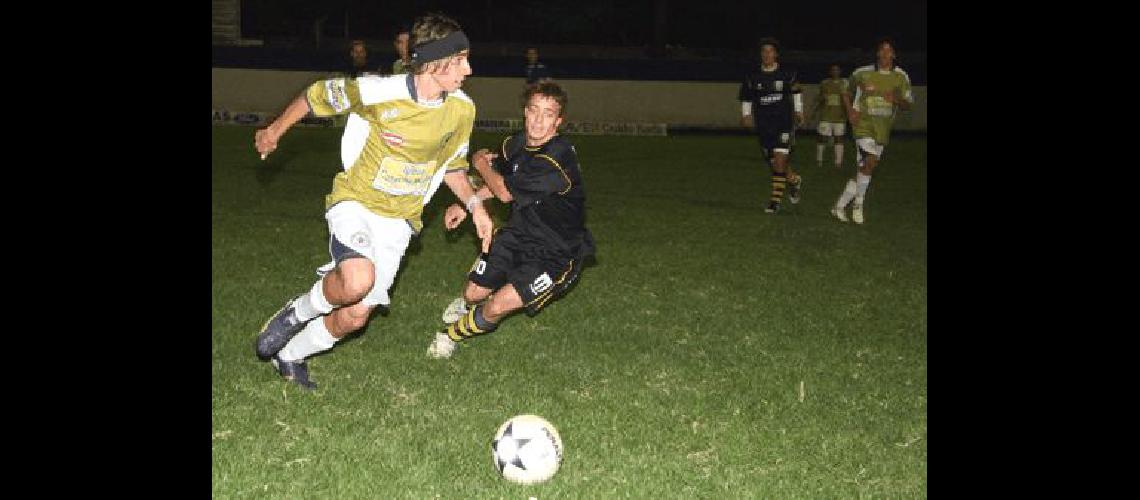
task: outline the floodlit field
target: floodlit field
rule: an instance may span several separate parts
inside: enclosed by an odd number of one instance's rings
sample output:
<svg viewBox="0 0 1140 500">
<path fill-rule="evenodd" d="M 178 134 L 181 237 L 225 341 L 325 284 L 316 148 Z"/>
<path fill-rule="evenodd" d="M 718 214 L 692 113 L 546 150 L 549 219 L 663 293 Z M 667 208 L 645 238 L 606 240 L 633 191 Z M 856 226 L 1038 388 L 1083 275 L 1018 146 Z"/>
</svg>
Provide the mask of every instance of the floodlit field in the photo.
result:
<svg viewBox="0 0 1140 500">
<path fill-rule="evenodd" d="M 392 292 L 393 306 L 331 351 L 309 360 L 318 391 L 307 392 L 278 378 L 270 365 L 255 358 L 252 341 L 263 322 L 289 298 L 311 287 L 317 268 L 329 260 L 323 200 L 339 167 L 339 129 L 297 128 L 266 163 L 257 159 L 250 127 L 226 126 L 213 128 L 212 203 L 212 476 L 214 497 L 345 498 L 925 498 L 927 482 L 926 138 L 896 136 L 874 178 L 866 204 L 867 225 L 841 224 L 827 212 L 853 171 L 854 147 L 849 139 L 845 169 L 815 166 L 815 137 L 799 137 L 793 163 L 805 178 L 802 202 L 775 216 L 762 213 L 770 187 L 755 139 L 743 136 L 636 138 L 575 136 L 588 196 L 588 219 L 599 253 L 573 290 L 534 319 L 520 314 L 506 320 L 495 333 L 464 343 L 450 360 L 430 360 L 425 353 L 444 307 L 458 294 L 478 249 L 470 220 L 453 234 L 442 230 L 441 211 L 455 197 L 443 186 L 425 215 L 426 230 L 410 247 Z M 496 476 L 489 444 L 499 424 L 520 412 L 542 415 L 558 427 L 566 448 L 561 471 L 548 483 L 524 488 Z M 496 147 L 502 135 L 476 132 L 471 148 Z"/>
</svg>

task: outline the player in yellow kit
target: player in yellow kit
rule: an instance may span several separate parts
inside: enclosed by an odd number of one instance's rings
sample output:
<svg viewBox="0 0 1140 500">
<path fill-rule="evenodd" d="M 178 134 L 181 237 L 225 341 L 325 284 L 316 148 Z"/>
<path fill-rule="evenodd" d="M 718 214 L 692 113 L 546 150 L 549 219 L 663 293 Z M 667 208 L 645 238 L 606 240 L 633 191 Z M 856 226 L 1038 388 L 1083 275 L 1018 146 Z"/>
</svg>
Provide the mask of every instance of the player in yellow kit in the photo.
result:
<svg viewBox="0 0 1140 500">
<path fill-rule="evenodd" d="M 469 142 L 476 112 L 474 102 L 458 88 L 472 71 L 468 61 L 469 43 L 457 22 L 443 15 L 433 14 L 418 18 L 412 31 L 412 60 L 409 74 L 317 81 L 298 96 L 272 124 L 256 133 L 254 145 L 263 158 L 277 148 L 278 141 L 291 126 L 310 112 L 320 117 L 352 113 L 360 118 L 347 124 L 340 143 L 344 171 L 337 173 L 325 204 L 332 261 L 318 270 L 321 277 L 308 291 L 291 300 L 267 322 L 257 338 L 257 356 L 271 361 L 281 376 L 308 389 L 314 388 L 305 360 L 312 355 L 329 349 L 340 339 L 363 326 L 375 306 L 390 304 L 388 293 L 410 238 L 422 229 L 421 212 L 441 183 L 445 183 L 470 211 L 485 252 L 489 247 L 493 224 L 467 179 Z"/>
<path fill-rule="evenodd" d="M 845 98 L 855 140 L 858 170 L 855 177 L 848 180 L 847 185 L 831 211 L 836 218 L 843 222 L 848 222 L 845 211 L 848 204 L 852 204 L 851 220 L 858 224 L 864 224 L 864 201 L 873 171 L 880 161 L 889 141 L 890 132 L 897 114 L 897 107 L 907 111 L 914 102 L 909 75 L 895 64 L 895 50 L 893 42 L 888 39 L 882 39 L 876 45 L 877 63 L 855 69 L 850 79 L 856 94 L 853 98 Z"/>
<path fill-rule="evenodd" d="M 825 147 L 829 145 L 834 146 L 835 156 L 834 164 L 837 168 L 841 167 L 844 149 L 843 139 L 845 134 L 845 127 L 847 119 L 844 97 L 850 98 L 848 89 L 849 81 L 841 77 L 841 67 L 834 63 L 829 66 L 829 77 L 820 83 L 816 108 L 816 113 L 819 118 L 817 130 L 818 134 L 817 151 L 817 167 L 822 165 Z"/>
</svg>

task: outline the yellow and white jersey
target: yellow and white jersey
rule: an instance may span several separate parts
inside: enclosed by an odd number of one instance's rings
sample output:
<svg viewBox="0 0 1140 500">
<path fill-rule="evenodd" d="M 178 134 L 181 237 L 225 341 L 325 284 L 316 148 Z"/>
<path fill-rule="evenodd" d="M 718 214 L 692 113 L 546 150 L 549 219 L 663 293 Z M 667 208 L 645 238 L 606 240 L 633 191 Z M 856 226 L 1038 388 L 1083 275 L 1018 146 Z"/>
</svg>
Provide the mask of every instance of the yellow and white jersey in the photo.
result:
<svg viewBox="0 0 1140 500">
<path fill-rule="evenodd" d="M 383 77 L 371 76 L 317 81 L 307 89 L 306 96 L 312 112 L 319 117 L 351 113 L 342 137 L 341 154 L 344 170 L 335 177 L 331 193 L 326 198 L 326 210 L 341 201 L 355 200 L 372 212 L 385 217 L 406 219 L 417 232 L 422 228 L 421 216 L 423 207 L 439 187 L 447 171 L 468 170 L 467 154 L 476 110 L 473 101 L 460 90 L 447 94 L 438 102 L 416 102 L 413 75 L 403 74 Z"/>
</svg>

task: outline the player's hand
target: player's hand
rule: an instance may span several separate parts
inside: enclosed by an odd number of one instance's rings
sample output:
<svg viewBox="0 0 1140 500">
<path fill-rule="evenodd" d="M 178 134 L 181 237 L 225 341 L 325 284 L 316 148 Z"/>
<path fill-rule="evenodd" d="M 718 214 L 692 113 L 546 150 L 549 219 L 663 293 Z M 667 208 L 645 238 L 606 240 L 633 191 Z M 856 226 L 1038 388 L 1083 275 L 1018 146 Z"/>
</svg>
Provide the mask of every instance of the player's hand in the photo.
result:
<svg viewBox="0 0 1140 500">
<path fill-rule="evenodd" d="M 747 128 L 751 128 L 753 124 L 752 118 L 751 114 L 747 116 L 742 116 L 741 121 L 741 126 Z"/>
<path fill-rule="evenodd" d="M 489 252 L 493 233 L 493 223 L 489 215 L 482 204 L 478 204 L 472 214 L 473 222 L 476 228 L 477 235 L 482 241 L 482 252 L 485 253 Z"/>
<path fill-rule="evenodd" d="M 477 171 L 482 172 L 490 168 L 491 161 L 498 157 L 498 155 L 490 152 L 488 149 L 484 148 L 479 150 L 473 154 L 472 161 Z"/>
<path fill-rule="evenodd" d="M 848 117 L 850 122 L 853 126 L 857 126 L 860 118 L 860 113 L 852 109 L 848 111 Z"/>
<path fill-rule="evenodd" d="M 457 227 L 466 219 L 467 215 L 466 210 L 458 204 L 451 204 L 446 210 L 444 218 L 445 228 L 450 231 Z"/>
<path fill-rule="evenodd" d="M 255 134 L 255 148 L 261 156 L 261 160 L 265 160 L 268 154 L 274 151 L 277 147 L 279 136 L 273 132 L 268 126 L 267 128 L 258 130 Z"/>
<path fill-rule="evenodd" d="M 795 113 L 796 117 L 797 125 L 801 127 L 803 126 L 805 122 L 805 118 L 804 113 L 800 112 L 799 113 Z"/>
<path fill-rule="evenodd" d="M 897 88 L 896 91 L 893 91 L 882 96 L 883 100 L 891 104 L 895 104 L 898 99 L 897 96 Z"/>
</svg>

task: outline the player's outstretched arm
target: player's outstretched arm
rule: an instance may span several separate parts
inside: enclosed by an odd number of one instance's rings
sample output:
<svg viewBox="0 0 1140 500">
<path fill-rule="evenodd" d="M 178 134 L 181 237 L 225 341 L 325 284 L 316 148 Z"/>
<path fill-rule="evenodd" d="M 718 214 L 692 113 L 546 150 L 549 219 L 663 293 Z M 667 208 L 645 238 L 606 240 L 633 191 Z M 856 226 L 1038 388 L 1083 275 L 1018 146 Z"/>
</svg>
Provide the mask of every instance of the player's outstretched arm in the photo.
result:
<svg viewBox="0 0 1140 500">
<path fill-rule="evenodd" d="M 293 125 L 310 112 L 310 107 L 305 93 L 302 93 L 289 104 L 279 117 L 265 128 L 257 131 L 255 135 L 255 147 L 260 154 L 262 161 L 266 159 L 267 155 L 276 149 L 278 141 Z"/>
<path fill-rule="evenodd" d="M 493 223 L 481 200 L 474 192 L 467 177 L 466 170 L 455 170 L 444 174 L 444 181 L 460 201 L 464 202 L 468 211 L 471 212 L 477 234 L 482 241 L 482 252 L 489 252 L 493 228 Z"/>
<path fill-rule="evenodd" d="M 473 154 L 472 158 L 472 162 L 486 184 L 485 187 L 497 198 L 504 203 L 510 203 L 513 198 L 506 186 L 503 176 L 494 170 L 491 165 L 491 161 L 499 155 L 491 153 L 486 149 L 482 149 Z"/>
</svg>

